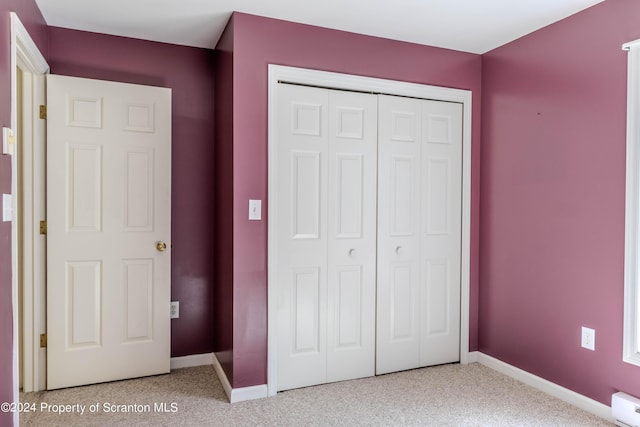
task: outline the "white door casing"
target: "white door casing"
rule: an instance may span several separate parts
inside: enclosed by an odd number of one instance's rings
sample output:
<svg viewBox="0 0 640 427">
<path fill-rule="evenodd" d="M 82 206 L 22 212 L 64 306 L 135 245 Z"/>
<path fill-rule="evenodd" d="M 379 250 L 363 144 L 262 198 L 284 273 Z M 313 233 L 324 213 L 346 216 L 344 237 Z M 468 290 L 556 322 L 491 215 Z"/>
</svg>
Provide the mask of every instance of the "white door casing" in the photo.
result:
<svg viewBox="0 0 640 427">
<path fill-rule="evenodd" d="M 25 388 L 36 388 L 43 382 L 38 369 L 43 364 L 36 331 L 27 342 L 25 341 L 24 355 L 19 353 L 19 316 L 23 317 L 25 328 L 36 329 L 44 322 L 44 309 L 41 303 L 44 285 L 41 274 L 44 270 L 44 252 L 42 244 L 34 244 L 32 253 L 23 261 L 33 266 L 33 280 L 30 287 L 26 292 L 30 292 L 35 296 L 30 311 L 22 310 L 26 307 L 18 307 L 18 272 L 19 259 L 26 256 L 18 253 L 18 223 L 25 219 L 16 204 L 13 208 L 11 249 L 12 265 L 12 302 L 13 324 L 13 402 L 19 402 L 19 358 L 22 358 L 28 383 Z M 18 133 L 18 100 L 19 92 L 17 82 L 18 67 L 24 73 L 30 74 L 34 81 L 34 91 L 32 100 L 37 101 L 44 97 L 43 85 L 37 84 L 49 70 L 49 66 L 16 13 L 10 11 L 11 30 L 10 63 L 11 85 L 11 128 Z M 33 188 L 34 192 L 33 209 L 35 215 L 43 205 L 43 188 L 37 186 L 42 182 L 43 163 L 39 164 L 42 152 L 35 147 L 29 147 L 34 155 L 33 163 L 27 168 L 33 171 Z M 18 158 L 14 155 L 11 162 L 11 192 L 16 196 L 18 185 Z M 34 124 L 32 140 L 39 147 L 44 146 L 44 132 L 40 132 L 39 126 Z M 13 418 L 14 425 L 19 425 L 19 412 L 15 411 Z M 18 199 L 14 196 L 14 203 Z"/>
<path fill-rule="evenodd" d="M 47 309 L 48 346 L 47 387 L 52 389 L 169 372 L 170 354 L 170 330 L 169 307 L 170 298 L 171 144 L 171 89 L 49 75 L 47 81 L 48 116 L 47 121 L 47 231 L 48 270 Z M 157 251 L 156 242 L 166 242 L 166 251 Z"/>
<path fill-rule="evenodd" d="M 320 71 L 274 65 L 269 65 L 269 191 L 268 216 L 269 220 L 268 261 L 268 302 L 268 389 L 269 395 L 275 395 L 280 387 L 278 382 L 281 353 L 278 343 L 278 327 L 277 316 L 279 309 L 278 304 L 279 251 L 280 207 L 277 202 L 282 190 L 278 185 L 277 175 L 281 167 L 278 153 L 279 137 L 279 89 L 281 82 L 354 91 L 379 93 L 458 103 L 462 105 L 462 165 L 461 182 L 462 186 L 461 207 L 461 225 L 459 355 L 461 363 L 469 363 L 469 299 L 470 253 L 471 173 L 471 92 L 466 90 L 453 89 Z M 422 323 L 427 321 L 421 318 Z"/>
<path fill-rule="evenodd" d="M 22 127 L 17 131 L 22 133 L 20 140 L 22 144 L 21 150 L 22 178 L 23 182 L 22 195 L 23 246 L 21 255 L 23 262 L 23 303 L 20 308 L 23 321 L 23 352 L 20 359 L 23 364 L 23 392 L 43 391 L 46 387 L 46 349 L 40 347 L 40 334 L 46 333 L 45 301 L 46 277 L 46 236 L 40 233 L 40 221 L 46 218 L 45 193 L 46 181 L 45 172 L 46 157 L 45 134 L 46 130 L 45 121 L 39 118 L 39 105 L 45 105 L 45 76 L 23 71 L 22 106 Z"/>
<path fill-rule="evenodd" d="M 281 191 L 278 222 L 283 233 L 280 242 L 278 322 L 282 334 L 278 335 L 281 358 L 279 390 L 374 375 L 375 318 L 375 218 L 376 198 L 375 185 L 376 163 L 376 97 L 368 94 L 350 94 L 324 89 L 287 85 L 281 85 L 280 110 L 279 180 Z"/>
</svg>

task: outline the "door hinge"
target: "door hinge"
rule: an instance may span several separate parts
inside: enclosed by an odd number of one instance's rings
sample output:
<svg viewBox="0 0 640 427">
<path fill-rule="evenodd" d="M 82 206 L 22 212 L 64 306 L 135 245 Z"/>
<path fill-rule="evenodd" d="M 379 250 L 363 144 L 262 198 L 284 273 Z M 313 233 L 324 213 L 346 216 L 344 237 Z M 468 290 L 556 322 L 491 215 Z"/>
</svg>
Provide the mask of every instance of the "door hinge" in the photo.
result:
<svg viewBox="0 0 640 427">
<path fill-rule="evenodd" d="M 40 105 L 39 109 L 40 119 L 46 119 L 47 117 L 47 106 L 45 105 Z"/>
<path fill-rule="evenodd" d="M 43 348 L 47 348 L 47 335 L 46 333 L 44 334 L 40 334 L 40 347 Z"/>
<path fill-rule="evenodd" d="M 40 222 L 40 234 L 42 235 L 46 235 L 47 233 L 47 221 L 45 220 L 41 221 Z"/>
</svg>

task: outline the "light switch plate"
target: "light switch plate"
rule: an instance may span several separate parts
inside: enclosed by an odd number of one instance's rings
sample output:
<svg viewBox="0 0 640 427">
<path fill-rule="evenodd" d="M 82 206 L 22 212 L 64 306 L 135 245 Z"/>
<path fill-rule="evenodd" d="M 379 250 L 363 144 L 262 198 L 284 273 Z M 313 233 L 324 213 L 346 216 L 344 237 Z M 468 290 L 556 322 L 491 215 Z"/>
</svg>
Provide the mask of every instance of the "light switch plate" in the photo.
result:
<svg viewBox="0 0 640 427">
<path fill-rule="evenodd" d="M 249 220 L 261 220 L 261 200 L 249 200 Z"/>
<path fill-rule="evenodd" d="M 2 218 L 3 222 L 8 222 L 12 221 L 13 213 L 12 199 L 12 195 L 10 194 L 3 194 L 2 197 Z"/>
<path fill-rule="evenodd" d="M 10 128 L 3 127 L 3 149 L 2 153 L 5 154 L 13 155 L 14 151 L 15 143 L 15 136 L 13 132 Z"/>
</svg>

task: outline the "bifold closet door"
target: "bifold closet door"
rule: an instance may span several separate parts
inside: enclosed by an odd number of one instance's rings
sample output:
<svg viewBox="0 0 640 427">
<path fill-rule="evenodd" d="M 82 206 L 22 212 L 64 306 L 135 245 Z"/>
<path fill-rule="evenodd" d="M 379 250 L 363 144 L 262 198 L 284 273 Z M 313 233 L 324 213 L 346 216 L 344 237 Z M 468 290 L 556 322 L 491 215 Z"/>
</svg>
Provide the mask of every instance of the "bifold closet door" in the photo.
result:
<svg viewBox="0 0 640 427">
<path fill-rule="evenodd" d="M 281 390 L 374 375 L 375 371 L 376 203 L 376 168 L 377 98 L 373 95 L 281 84 L 278 90 L 278 198 L 278 253 L 277 257 L 278 386 Z"/>
<path fill-rule="evenodd" d="M 420 309 L 419 305 L 420 265 L 420 178 L 421 100 L 389 96 L 379 96 L 379 112 L 378 221 L 377 347 L 377 360 L 376 373 L 380 374 L 418 367 L 420 343 Z"/>
<path fill-rule="evenodd" d="M 421 273 L 420 300 L 421 312 L 420 367 L 460 361 L 460 294 L 461 272 L 462 174 L 462 104 L 437 101 L 422 101 L 421 206 Z"/>
<path fill-rule="evenodd" d="M 462 104 L 412 99 L 380 95 L 379 100 L 378 230 L 377 329 L 377 351 L 376 374 L 459 361 L 460 306 L 461 171 L 462 137 Z"/>
</svg>

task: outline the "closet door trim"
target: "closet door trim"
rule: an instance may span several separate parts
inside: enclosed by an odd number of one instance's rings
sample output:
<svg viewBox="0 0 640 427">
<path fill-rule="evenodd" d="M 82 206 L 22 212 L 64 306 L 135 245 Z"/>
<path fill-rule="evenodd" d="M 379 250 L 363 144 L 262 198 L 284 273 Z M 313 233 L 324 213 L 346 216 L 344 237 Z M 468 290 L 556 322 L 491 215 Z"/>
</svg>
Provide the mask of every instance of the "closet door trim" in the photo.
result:
<svg viewBox="0 0 640 427">
<path fill-rule="evenodd" d="M 472 94 L 470 90 L 455 89 L 426 85 L 291 67 L 270 64 L 268 71 L 269 88 L 268 97 L 268 213 L 268 353 L 267 380 L 268 392 L 270 396 L 277 394 L 277 346 L 277 327 L 276 316 L 277 290 L 276 286 L 277 266 L 278 228 L 277 224 L 278 212 L 277 202 L 278 196 L 277 180 L 278 162 L 277 138 L 278 130 L 278 84 L 282 82 L 342 90 L 356 91 L 461 103 L 463 107 L 462 164 L 462 245 L 461 249 L 460 362 L 464 364 L 470 363 L 469 344 L 470 239 L 471 203 L 471 150 Z"/>
</svg>

